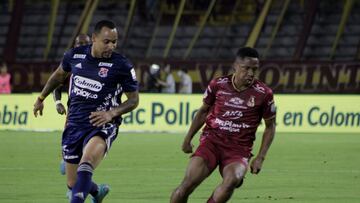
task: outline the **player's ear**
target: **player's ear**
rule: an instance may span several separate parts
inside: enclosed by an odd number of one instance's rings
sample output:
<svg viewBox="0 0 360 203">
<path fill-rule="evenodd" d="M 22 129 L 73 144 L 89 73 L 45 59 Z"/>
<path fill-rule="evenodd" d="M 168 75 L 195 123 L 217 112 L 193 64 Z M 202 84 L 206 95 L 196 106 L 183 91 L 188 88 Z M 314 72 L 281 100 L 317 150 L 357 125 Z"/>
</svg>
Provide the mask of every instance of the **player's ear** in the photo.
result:
<svg viewBox="0 0 360 203">
<path fill-rule="evenodd" d="M 235 73 L 236 71 L 236 60 L 232 65 L 232 69 Z"/>
<path fill-rule="evenodd" d="M 94 43 L 96 41 L 96 37 L 97 37 L 96 33 L 92 33 L 91 41 Z"/>
</svg>

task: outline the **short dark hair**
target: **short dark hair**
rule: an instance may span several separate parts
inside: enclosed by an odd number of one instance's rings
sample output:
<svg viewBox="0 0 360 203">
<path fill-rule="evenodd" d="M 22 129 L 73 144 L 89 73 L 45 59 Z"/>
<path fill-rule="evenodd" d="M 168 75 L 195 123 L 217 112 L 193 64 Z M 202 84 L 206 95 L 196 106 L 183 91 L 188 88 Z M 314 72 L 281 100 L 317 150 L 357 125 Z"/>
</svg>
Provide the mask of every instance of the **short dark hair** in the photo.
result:
<svg viewBox="0 0 360 203">
<path fill-rule="evenodd" d="M 97 22 L 94 29 L 94 32 L 98 34 L 99 33 L 100 33 L 102 28 L 105 27 L 112 29 L 116 28 L 116 26 L 114 22 L 107 20 L 102 20 L 98 22 Z"/>
<path fill-rule="evenodd" d="M 241 48 L 237 51 L 237 52 L 236 56 L 240 58 L 249 57 L 255 58 L 259 58 L 259 55 L 256 49 L 249 47 L 243 47 Z"/>
</svg>

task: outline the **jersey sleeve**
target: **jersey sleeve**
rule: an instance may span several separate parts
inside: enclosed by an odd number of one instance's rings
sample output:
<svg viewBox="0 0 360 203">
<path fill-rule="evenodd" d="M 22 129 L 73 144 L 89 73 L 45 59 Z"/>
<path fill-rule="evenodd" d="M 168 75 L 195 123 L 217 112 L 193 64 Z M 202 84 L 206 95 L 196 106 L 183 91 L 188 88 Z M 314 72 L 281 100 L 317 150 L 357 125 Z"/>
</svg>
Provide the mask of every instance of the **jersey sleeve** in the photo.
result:
<svg viewBox="0 0 360 203">
<path fill-rule="evenodd" d="M 72 57 L 72 51 L 70 50 L 66 52 L 65 51 L 63 58 L 61 62 L 61 64 L 60 64 L 64 71 L 69 72 L 71 72 L 71 66 L 70 62 Z"/>
<path fill-rule="evenodd" d="M 136 74 L 134 66 L 131 62 L 127 61 L 125 65 L 126 67 L 124 71 L 124 77 L 122 81 L 120 82 L 125 93 L 126 92 L 133 92 L 138 90 L 138 82 L 136 76 Z"/>
<path fill-rule="evenodd" d="M 209 105 L 213 105 L 215 101 L 216 97 L 217 86 L 215 85 L 217 85 L 216 80 L 212 80 L 209 84 L 204 94 L 203 98 L 203 102 Z"/>
<path fill-rule="evenodd" d="M 263 118 L 266 120 L 273 118 L 276 116 L 276 109 L 274 101 L 273 94 L 272 90 L 271 89 L 267 91 L 264 99 L 263 108 Z"/>
</svg>

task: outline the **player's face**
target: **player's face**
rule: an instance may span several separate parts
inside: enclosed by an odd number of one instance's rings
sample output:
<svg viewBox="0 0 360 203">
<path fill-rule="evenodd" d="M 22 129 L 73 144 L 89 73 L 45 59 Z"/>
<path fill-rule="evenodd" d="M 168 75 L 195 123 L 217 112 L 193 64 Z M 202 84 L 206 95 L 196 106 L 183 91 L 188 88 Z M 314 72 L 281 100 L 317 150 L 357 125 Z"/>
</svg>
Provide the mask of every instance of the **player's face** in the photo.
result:
<svg viewBox="0 0 360 203">
<path fill-rule="evenodd" d="M 76 38 L 75 43 L 75 47 L 77 47 L 87 45 L 91 43 L 90 37 L 86 35 L 80 35 Z"/>
<path fill-rule="evenodd" d="M 255 77 L 256 71 L 258 70 L 259 66 L 259 59 L 257 58 L 249 57 L 245 57 L 243 58 L 237 58 L 234 63 L 233 66 L 235 73 L 236 80 L 240 82 L 246 86 L 250 86 L 253 82 Z"/>
<path fill-rule="evenodd" d="M 97 34 L 93 34 L 92 39 L 94 50 L 96 54 L 97 55 L 102 58 L 110 58 L 117 45 L 118 38 L 118 34 L 116 28 L 112 29 L 105 27 L 104 26 L 101 30 L 101 32 Z"/>
<path fill-rule="evenodd" d="M 7 67 L 6 66 L 2 66 L 1 68 L 0 66 L 0 73 L 2 74 L 6 74 L 7 72 Z"/>
</svg>

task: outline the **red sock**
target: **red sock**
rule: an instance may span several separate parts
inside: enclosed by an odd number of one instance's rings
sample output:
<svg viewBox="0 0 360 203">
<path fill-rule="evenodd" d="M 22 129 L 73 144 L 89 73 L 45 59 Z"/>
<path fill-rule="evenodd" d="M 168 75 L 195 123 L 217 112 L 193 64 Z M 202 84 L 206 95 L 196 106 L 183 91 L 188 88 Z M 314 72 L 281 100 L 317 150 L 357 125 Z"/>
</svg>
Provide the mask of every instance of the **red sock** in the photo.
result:
<svg viewBox="0 0 360 203">
<path fill-rule="evenodd" d="M 216 203 L 214 199 L 213 200 L 213 196 L 212 196 L 208 199 L 207 203 Z"/>
</svg>

